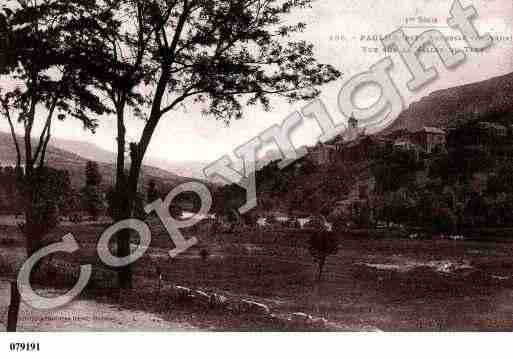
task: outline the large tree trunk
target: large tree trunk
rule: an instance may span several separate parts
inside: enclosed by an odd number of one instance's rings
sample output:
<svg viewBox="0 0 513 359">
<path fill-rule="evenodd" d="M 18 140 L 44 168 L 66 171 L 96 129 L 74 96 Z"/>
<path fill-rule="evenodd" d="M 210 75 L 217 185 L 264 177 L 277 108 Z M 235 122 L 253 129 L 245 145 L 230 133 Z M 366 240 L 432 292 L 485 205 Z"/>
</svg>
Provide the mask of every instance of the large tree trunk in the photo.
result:
<svg viewBox="0 0 513 359">
<path fill-rule="evenodd" d="M 27 258 L 30 258 L 31 256 L 42 248 L 42 244 L 43 236 L 40 230 L 39 231 L 39 226 L 35 222 L 33 217 L 32 211 L 26 211 L 25 213 L 26 219 L 24 227 L 24 233 L 26 245 Z M 37 263 L 36 265 L 35 269 L 37 267 Z"/>
<path fill-rule="evenodd" d="M 126 184 L 122 204 L 122 210 L 123 219 L 130 218 L 132 217 L 137 197 L 137 192 L 144 153 L 146 151 L 141 151 L 141 147 L 136 145 L 137 146 L 131 146 L 130 152 L 131 162 L 129 175 Z M 130 255 L 130 230 L 124 230 L 119 232 L 117 239 L 118 241 L 118 257 L 125 257 Z M 118 280 L 119 287 L 128 289 L 132 287 L 132 269 L 130 265 L 119 269 Z"/>
<path fill-rule="evenodd" d="M 116 193 L 118 201 L 117 206 L 118 213 L 115 219 L 117 222 L 132 217 L 132 210 L 133 206 L 131 202 L 129 193 L 126 182 L 124 173 L 118 182 Z M 126 257 L 130 255 L 130 230 L 121 230 L 116 234 L 117 252 L 117 257 Z M 132 289 L 132 271 L 131 264 L 123 267 L 118 268 L 118 288 L 123 289 Z"/>
<path fill-rule="evenodd" d="M 144 156 L 160 118 L 160 107 L 165 91 L 167 80 L 164 79 L 170 74 L 162 74 L 163 78 L 157 87 L 157 91 L 149 119 L 146 124 L 138 144 L 130 144 L 130 157 L 131 161 L 129 174 L 123 187 L 123 198 L 121 208 L 122 219 L 131 218 L 137 196 L 138 183 Z M 117 238 L 118 252 L 118 257 L 125 257 L 130 255 L 130 235 L 129 231 L 120 231 Z M 132 287 L 132 270 L 131 265 L 119 268 L 118 273 L 118 283 L 119 287 L 128 289 Z M 124 113 L 121 108 L 117 110 L 118 114 L 118 161 L 121 161 L 124 165 L 124 159 L 121 160 L 119 150 L 120 152 L 121 140 L 125 146 L 125 132 L 123 116 L 119 115 Z M 127 178 L 125 177 L 123 168 L 123 178 Z"/>
<path fill-rule="evenodd" d="M 42 248 L 42 244 L 44 233 L 42 233 L 42 229 L 37 219 L 37 215 L 35 205 L 36 200 L 34 190 L 35 190 L 33 181 L 26 178 L 21 184 L 22 188 L 22 193 L 24 201 L 24 206 L 25 222 L 22 228 L 22 231 L 25 238 L 27 258 L 30 258 L 31 256 Z M 34 271 L 37 271 L 39 264 L 35 264 Z"/>
<path fill-rule="evenodd" d="M 131 218 L 133 215 L 133 211 L 137 195 L 137 190 L 140 171 L 140 166 L 133 156 L 132 159 L 130 174 L 126 186 L 122 202 L 122 219 Z M 117 239 L 118 253 L 118 257 L 126 257 L 130 255 L 130 230 L 123 230 L 118 233 Z M 129 265 L 118 269 L 118 284 L 121 289 L 132 289 L 132 281 L 133 275 L 132 266 Z"/>
<path fill-rule="evenodd" d="M 21 167 L 21 157 L 18 149 L 18 155 L 16 171 L 17 181 L 17 188 L 22 197 L 25 216 L 25 223 L 20 228 L 25 238 L 25 242 L 27 258 L 29 258 L 42 248 L 44 233 L 42 233 L 40 226 L 37 225 L 36 215 L 34 205 L 35 199 L 34 188 L 31 180 L 34 170 L 32 164 L 27 164 L 25 169 L 26 173 L 24 173 Z M 9 332 L 17 332 L 18 319 L 21 297 L 17 285 L 17 280 L 10 282 L 10 302 L 8 310 L 8 314 L 6 330 Z M 41 267 L 40 261 L 32 267 L 32 273 L 38 273 Z"/>
<path fill-rule="evenodd" d="M 130 230 L 121 230 L 117 235 L 116 239 L 117 241 L 117 257 L 126 257 L 130 255 Z M 118 268 L 118 289 L 132 289 L 132 283 L 133 273 L 131 264 L 123 267 Z"/>
<path fill-rule="evenodd" d="M 126 136 L 126 128 L 124 122 L 124 104 L 123 99 L 116 109 L 117 117 L 117 156 L 116 179 L 116 189 L 122 189 L 118 187 L 125 185 L 125 158 Z"/>
<path fill-rule="evenodd" d="M 117 255 L 120 257 L 126 257 L 130 255 L 130 230 L 123 230 L 118 233 L 117 238 L 118 251 Z M 118 287 L 121 289 L 132 289 L 132 283 L 133 273 L 131 265 L 127 265 L 118 269 Z"/>
<path fill-rule="evenodd" d="M 119 221 L 131 217 L 131 206 L 129 202 L 125 169 L 126 129 L 124 123 L 124 106 L 125 102 L 123 97 L 116 109 L 117 117 L 117 161 L 115 189 L 116 205 L 114 220 Z M 130 231 L 123 230 L 116 234 L 117 252 L 117 257 L 125 257 L 130 255 Z M 132 269 L 130 265 L 118 268 L 118 288 L 123 289 L 132 289 Z"/>
<path fill-rule="evenodd" d="M 18 290 L 16 281 L 10 282 L 10 306 L 9 304 L 7 323 L 6 330 L 9 332 L 16 332 L 17 330 L 18 316 L 20 304 L 20 294 Z"/>
<path fill-rule="evenodd" d="M 124 175 L 123 176 L 117 185 L 116 194 L 116 209 L 117 213 L 114 219 L 116 221 L 120 221 L 131 217 L 131 210 L 128 201 Z M 130 255 L 130 230 L 121 230 L 116 234 L 117 252 L 117 256 L 121 258 L 126 257 Z M 132 269 L 130 265 L 126 266 L 117 268 L 118 280 L 118 289 L 132 289 Z"/>
</svg>

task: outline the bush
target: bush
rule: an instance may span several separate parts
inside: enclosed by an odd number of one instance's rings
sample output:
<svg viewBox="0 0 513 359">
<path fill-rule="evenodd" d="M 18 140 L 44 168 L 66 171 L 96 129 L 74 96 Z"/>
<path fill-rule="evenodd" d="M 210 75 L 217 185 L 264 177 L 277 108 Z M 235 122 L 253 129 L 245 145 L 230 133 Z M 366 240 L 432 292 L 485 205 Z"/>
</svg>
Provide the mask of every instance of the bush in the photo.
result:
<svg viewBox="0 0 513 359">
<path fill-rule="evenodd" d="M 312 256 L 318 265 L 318 282 L 320 283 L 322 276 L 323 269 L 326 261 L 327 257 L 331 255 L 335 255 L 338 251 L 338 242 L 336 236 L 334 232 L 323 231 L 319 231 L 311 235 L 309 242 L 309 250 Z"/>
</svg>

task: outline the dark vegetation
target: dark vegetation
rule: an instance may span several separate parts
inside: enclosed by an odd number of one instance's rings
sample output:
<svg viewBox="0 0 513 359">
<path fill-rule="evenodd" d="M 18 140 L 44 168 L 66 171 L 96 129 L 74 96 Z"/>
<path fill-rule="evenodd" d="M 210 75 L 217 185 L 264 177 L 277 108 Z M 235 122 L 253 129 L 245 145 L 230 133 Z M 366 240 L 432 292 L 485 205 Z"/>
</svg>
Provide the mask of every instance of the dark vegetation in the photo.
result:
<svg viewBox="0 0 513 359">
<path fill-rule="evenodd" d="M 143 216 L 142 205 L 145 196 L 140 194 L 140 180 L 143 160 L 157 126 L 172 111 L 190 101 L 200 105 L 203 114 L 225 122 L 241 118 L 245 107 L 259 105 L 270 111 L 272 97 L 279 96 L 291 102 L 312 99 L 319 95 L 319 87 L 340 77 L 341 73 L 330 65 L 317 63 L 312 45 L 304 41 L 290 41 L 289 35 L 305 30 L 305 23 L 283 25 L 283 19 L 293 11 L 310 5 L 310 0 L 269 1 L 265 2 L 241 0 L 220 1 L 186 0 L 173 2 L 165 1 L 129 1 L 119 0 L 97 1 L 33 1 L 9 0 L 0 12 L 1 49 L 3 55 L 0 73 L 20 86 L 0 89 L 1 116 L 9 123 L 16 155 L 15 160 L 16 192 L 20 199 L 24 222 L 22 229 L 25 239 L 27 255 L 31 256 L 44 246 L 44 239 L 58 223 L 61 194 L 56 192 L 69 190 L 69 182 L 63 183 L 47 165 L 47 153 L 53 127 L 61 121 L 75 121 L 85 129 L 95 133 L 101 116 L 112 116 L 116 118 L 117 141 L 116 177 L 113 186 L 107 193 L 108 213 L 114 221 Z M 80 206 L 96 221 L 104 208 L 98 166 L 88 162 L 85 185 L 80 191 Z M 144 121 L 142 135 L 132 143 L 127 140 L 127 111 Z M 117 255 L 124 258 L 130 254 L 130 231 L 122 230 L 117 235 Z M 132 272 L 129 265 L 118 270 L 118 287 L 128 289 L 132 288 Z M 17 124 L 22 124 L 21 142 L 15 129 Z M 42 129 L 37 133 L 39 119 L 43 119 Z M 51 185 L 53 198 L 48 198 Z"/>
<path fill-rule="evenodd" d="M 0 211 L 23 212 L 23 223 L 19 228 L 28 257 L 43 247 L 48 237 L 57 238 L 69 227 L 58 226 L 63 213 L 86 212 L 94 222 L 106 214 L 112 222 L 134 217 L 149 219 L 143 211 L 144 204 L 163 197 L 170 188 L 151 177 L 146 184 L 141 175 L 144 157 L 160 122 L 172 117 L 173 110 L 192 102 L 202 108 L 202 114 L 226 122 L 242 118 L 245 107 L 258 105 L 270 111 L 273 98 L 278 96 L 292 102 L 316 98 L 321 85 L 340 78 L 340 71 L 316 61 L 312 44 L 302 41 L 290 41 L 289 36 L 306 28 L 303 23 L 283 25 L 283 19 L 293 11 L 310 5 L 311 0 L 259 1 L 236 0 L 224 1 L 185 0 L 179 1 L 18 1 L 13 1 L 0 15 L 1 44 L 7 56 L 2 58 L 0 73 L 23 85 L 13 89 L 0 88 L 1 115 L 10 124 L 15 166 L 1 170 L 0 179 L 5 185 Z M 506 290 L 512 273 L 499 266 L 509 262 L 496 253 L 499 261 L 482 262 L 463 247 L 446 246 L 444 255 L 456 253 L 473 261 L 469 277 L 458 277 L 466 286 L 449 276 L 441 278 L 421 272 L 412 276 L 371 269 L 355 260 L 363 252 L 367 261 L 391 250 L 383 244 L 349 242 L 347 247 L 354 251 L 339 253 L 340 231 L 349 220 L 366 229 L 381 221 L 411 226 L 432 227 L 435 233 L 457 233 L 464 227 L 513 225 L 512 207 L 511 132 L 503 142 L 494 137 L 484 138 L 476 152 L 463 142 L 421 158 L 407 151 L 391 151 L 365 160 L 377 182 L 376 193 L 381 196 L 380 207 L 366 204 L 348 219 L 332 210 L 352 190 L 361 164 L 320 166 L 307 156 L 281 171 L 275 161 L 256 172 L 259 208 L 241 217 L 237 212 L 246 195 L 237 185 L 216 188 L 213 211 L 225 220 L 255 227 L 257 217 L 265 215 L 270 225 L 277 225 L 273 212 L 283 212 L 295 217 L 312 215 L 329 217 L 336 231 L 307 232 L 289 228 L 281 232 L 248 231 L 246 242 L 233 233 L 201 232 L 207 239 L 198 250 L 163 266 L 153 255 L 116 272 L 101 265 L 93 250 L 101 228 L 93 225 L 81 229 L 85 246 L 79 254 L 63 259 L 56 267 L 67 275 L 71 268 L 61 263 L 94 263 L 97 277 L 89 289 L 114 285 L 122 291 L 130 291 L 138 277 L 149 283 L 156 267 L 165 280 L 208 288 L 217 287 L 258 297 L 273 296 L 303 303 L 294 309 L 311 308 L 314 301 L 328 311 L 340 297 L 339 284 L 347 294 L 349 282 L 365 300 L 384 292 L 385 298 L 376 305 L 386 306 L 401 298 L 418 301 L 422 293 L 456 308 L 465 298 L 451 298 L 457 288 L 464 295 L 481 295 L 477 291 L 494 286 Z M 100 165 L 88 161 L 79 187 L 73 185 L 74 175 L 49 165 L 51 129 L 62 121 L 75 121 L 87 130 L 96 132 L 101 116 L 115 117 L 117 154 L 114 180 L 107 184 Z M 325 267 L 339 268 L 327 280 L 326 301 L 314 294 L 301 301 L 315 279 L 320 282 Z M 117 256 L 127 257 L 135 240 L 127 229 L 116 236 Z M 178 217 L 186 203 L 193 212 L 198 206 L 196 196 L 183 193 L 168 210 Z M 127 112 L 143 121 L 142 135 L 132 142 L 127 139 Z M 413 257 L 421 249 L 436 257 L 429 246 L 393 243 Z M 8 325 L 15 330 L 19 296 L 14 290 Z M 483 120 L 483 115 L 459 125 L 463 138 L 472 138 L 474 120 Z M 161 232 L 150 251 L 160 255 L 170 242 Z M 431 183 L 420 191 L 415 190 L 416 172 L 425 171 Z M 474 188 L 473 177 L 482 171 L 490 177 L 485 189 Z M 490 111 L 486 116 L 508 116 L 508 109 Z M 505 284 L 494 283 L 493 275 L 508 275 Z M 359 298 L 350 292 L 346 307 L 353 307 Z M 40 271 L 43 278 L 56 277 L 58 273 Z M 317 275 L 312 275 L 311 257 L 317 262 Z M 16 133 L 14 124 L 22 124 L 21 139 Z M 419 255 L 425 264 L 434 261 L 427 255 Z M 38 134 L 35 130 L 41 118 L 43 127 Z M 504 96 L 497 96 L 494 103 L 506 101 Z M 264 255 L 254 254 L 257 243 Z M 142 295 L 148 301 L 153 288 Z M 158 231 L 158 224 L 152 223 L 152 231 Z M 477 283 L 475 292 L 469 283 Z"/>
</svg>

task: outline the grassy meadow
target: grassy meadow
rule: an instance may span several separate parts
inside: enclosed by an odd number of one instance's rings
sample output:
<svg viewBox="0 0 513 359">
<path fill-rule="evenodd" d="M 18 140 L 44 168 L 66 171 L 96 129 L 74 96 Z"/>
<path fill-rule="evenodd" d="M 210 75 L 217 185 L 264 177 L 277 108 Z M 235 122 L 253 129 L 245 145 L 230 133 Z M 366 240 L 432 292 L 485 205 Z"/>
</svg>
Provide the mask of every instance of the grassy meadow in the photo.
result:
<svg viewBox="0 0 513 359">
<path fill-rule="evenodd" d="M 72 255 L 55 255 L 53 259 L 64 274 L 70 276 L 70 284 L 78 273 L 78 263 L 94 265 L 93 281 L 82 297 L 135 310 L 156 313 L 167 320 L 180 320 L 196 327 L 214 330 L 244 330 L 285 329 L 276 324 L 242 316 L 202 311 L 173 301 L 168 291 L 169 286 L 178 285 L 232 297 L 249 299 L 266 305 L 278 316 L 298 312 L 325 318 L 338 330 L 510 330 L 513 326 L 513 249 L 508 242 L 479 242 L 440 240 L 372 239 L 356 238 L 340 235 L 339 252 L 328 258 L 322 282 L 318 284 L 316 280 L 317 268 L 306 246 L 308 232 L 299 230 L 255 230 L 244 233 L 212 233 L 198 229 L 188 231 L 186 238 L 194 234 L 200 241 L 198 245 L 175 258 L 169 258 L 168 251 L 174 246 L 158 221 L 151 220 L 152 242 L 146 253 L 134 266 L 135 290 L 130 293 L 121 293 L 115 289 L 115 272 L 101 264 L 96 252 L 96 243 L 105 225 L 95 224 L 64 225 L 50 237 L 57 239 L 64 234 L 72 232 L 82 248 Z M 12 258 L 14 250 L 19 258 L 23 259 L 23 240 L 16 226 L 4 223 L 0 227 L 0 258 L 3 264 L 2 270 L 7 276 L 12 263 L 5 265 L 7 258 Z M 204 249 L 210 255 L 205 259 L 199 254 Z M 163 280 L 160 285 L 157 277 L 160 270 Z"/>
</svg>

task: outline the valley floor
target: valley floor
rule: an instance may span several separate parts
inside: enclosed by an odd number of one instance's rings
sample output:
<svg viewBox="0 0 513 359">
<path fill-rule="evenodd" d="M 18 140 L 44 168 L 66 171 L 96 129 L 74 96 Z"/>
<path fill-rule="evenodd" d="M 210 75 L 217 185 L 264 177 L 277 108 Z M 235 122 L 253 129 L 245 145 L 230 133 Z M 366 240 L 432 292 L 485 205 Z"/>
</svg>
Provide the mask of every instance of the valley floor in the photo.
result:
<svg viewBox="0 0 513 359">
<path fill-rule="evenodd" d="M 101 231 L 101 227 L 79 226 L 64 227 L 62 231 L 72 231 L 81 244 L 82 250 L 66 262 L 94 263 L 96 273 L 102 272 L 107 285 L 100 291 L 91 291 L 65 309 L 64 316 L 74 313 L 78 317 L 91 318 L 93 313 L 105 313 L 106 321 L 52 324 L 39 322 L 21 324 L 23 329 L 51 330 L 281 330 L 271 323 L 255 321 L 241 316 L 204 312 L 171 302 L 165 289 L 157 290 L 157 267 L 163 274 L 164 287 L 179 285 L 232 297 L 244 298 L 265 304 L 278 316 L 301 312 L 324 318 L 341 330 L 432 331 L 492 331 L 513 329 L 513 246 L 507 242 L 383 239 L 378 240 L 341 238 L 338 254 L 329 258 L 321 287 L 316 285 L 316 268 L 305 245 L 306 234 L 299 231 L 238 233 L 228 234 L 198 234 L 201 244 L 173 260 L 166 254 L 172 246 L 164 231 L 153 226 L 154 239 L 146 254 L 135 266 L 136 286 L 134 293 L 113 298 L 114 273 L 98 265 L 94 245 Z M 0 260 L 12 259 L 16 242 L 0 247 Z M 4 288 L 0 290 L 0 314 L 4 313 L 7 293 Z M 199 254 L 200 249 L 206 249 L 211 256 L 204 261 Z"/>
</svg>

